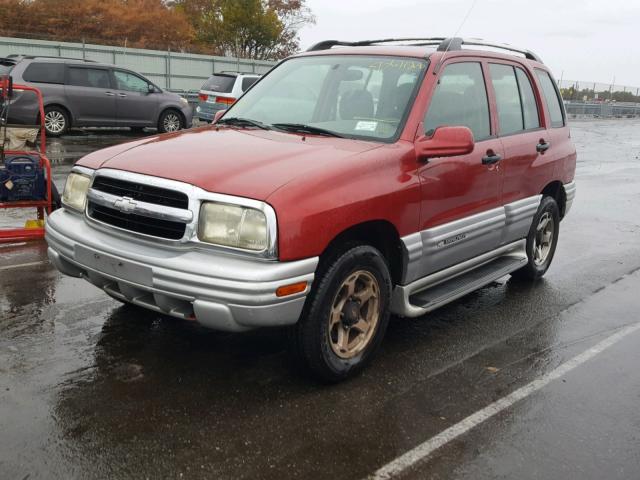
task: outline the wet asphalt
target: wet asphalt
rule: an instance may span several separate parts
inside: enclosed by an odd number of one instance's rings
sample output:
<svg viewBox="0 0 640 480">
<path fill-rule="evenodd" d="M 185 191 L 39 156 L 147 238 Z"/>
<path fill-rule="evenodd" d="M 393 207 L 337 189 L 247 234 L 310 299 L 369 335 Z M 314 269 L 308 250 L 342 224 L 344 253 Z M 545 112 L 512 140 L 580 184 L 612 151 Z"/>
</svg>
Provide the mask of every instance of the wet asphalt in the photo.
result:
<svg viewBox="0 0 640 480">
<path fill-rule="evenodd" d="M 0 246 L 0 479 L 189 478 L 250 479 L 316 478 L 365 479 L 381 467 L 471 415 L 541 377 L 625 327 L 640 322 L 640 120 L 575 121 L 571 128 L 579 152 L 576 202 L 561 226 L 560 240 L 553 265 L 543 280 L 532 285 L 505 278 L 425 317 L 413 320 L 393 319 L 381 351 L 369 369 L 351 381 L 335 386 L 319 385 L 300 375 L 287 360 L 285 331 L 272 329 L 241 334 L 220 333 L 117 303 L 84 281 L 61 276 L 47 263 L 44 243 Z M 640 330 L 636 330 L 588 361 L 454 439 L 399 474 L 403 478 L 640 479 Z M 73 162 L 85 153 L 135 137 L 123 132 L 76 132 L 50 143 L 49 154 L 54 164 L 54 180 L 61 187 Z M 21 218 L 3 215 L 0 226 Z"/>
</svg>

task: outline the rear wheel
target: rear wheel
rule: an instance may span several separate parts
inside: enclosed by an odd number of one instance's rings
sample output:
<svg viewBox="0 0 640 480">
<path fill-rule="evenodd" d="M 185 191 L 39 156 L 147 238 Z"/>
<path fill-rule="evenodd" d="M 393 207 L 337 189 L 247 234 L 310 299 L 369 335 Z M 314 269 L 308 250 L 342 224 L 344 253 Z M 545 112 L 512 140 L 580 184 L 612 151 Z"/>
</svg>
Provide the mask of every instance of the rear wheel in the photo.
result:
<svg viewBox="0 0 640 480">
<path fill-rule="evenodd" d="M 50 106 L 45 108 L 44 114 L 45 122 L 45 129 L 48 136 L 57 137 L 67 132 L 70 126 L 69 115 L 63 108 L 56 106 Z"/>
<path fill-rule="evenodd" d="M 547 271 L 552 261 L 556 248 L 558 240 L 560 219 L 559 218 L 559 209 L 556 201 L 552 197 L 546 196 L 542 200 L 537 212 L 533 220 L 526 242 L 526 250 L 528 259 L 528 263 L 523 267 L 511 274 L 518 278 L 533 280 L 541 278 Z"/>
<path fill-rule="evenodd" d="M 167 133 L 179 131 L 185 127 L 185 123 L 181 115 L 177 111 L 173 110 L 166 110 L 160 116 L 158 124 L 158 128 L 159 132 L 163 133 Z"/>
<path fill-rule="evenodd" d="M 389 304 L 391 292 L 391 278 L 385 259 L 377 249 L 366 245 L 356 245 L 330 256 L 319 271 L 300 320 L 293 328 L 291 335 L 291 350 L 301 366 L 315 376 L 325 381 L 338 382 L 356 374 L 368 363 L 379 346 L 385 333 L 389 319 Z"/>
</svg>

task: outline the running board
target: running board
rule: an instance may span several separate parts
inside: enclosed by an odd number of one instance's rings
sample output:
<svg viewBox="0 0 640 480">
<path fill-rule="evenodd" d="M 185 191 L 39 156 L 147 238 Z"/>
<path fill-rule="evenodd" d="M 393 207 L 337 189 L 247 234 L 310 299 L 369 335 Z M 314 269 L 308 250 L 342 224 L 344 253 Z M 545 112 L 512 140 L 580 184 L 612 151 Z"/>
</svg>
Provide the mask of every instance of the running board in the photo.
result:
<svg viewBox="0 0 640 480">
<path fill-rule="evenodd" d="M 394 288 L 391 311 L 399 316 L 414 317 L 421 316 L 495 281 L 525 266 L 528 260 L 524 250 L 524 242 L 518 243 L 497 250 L 442 271 L 435 273 L 406 286 L 398 286 Z"/>
</svg>

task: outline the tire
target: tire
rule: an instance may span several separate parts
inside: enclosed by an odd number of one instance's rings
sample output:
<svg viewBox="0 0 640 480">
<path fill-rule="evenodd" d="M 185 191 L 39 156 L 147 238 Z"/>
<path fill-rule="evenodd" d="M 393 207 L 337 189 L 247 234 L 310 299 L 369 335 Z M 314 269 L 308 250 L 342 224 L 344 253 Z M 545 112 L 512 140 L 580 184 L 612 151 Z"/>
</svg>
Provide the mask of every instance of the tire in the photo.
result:
<svg viewBox="0 0 640 480">
<path fill-rule="evenodd" d="M 290 330 L 290 349 L 294 360 L 303 370 L 322 381 L 335 383 L 353 376 L 364 368 L 381 344 L 389 321 L 389 306 L 392 284 L 388 266 L 382 254 L 375 248 L 365 245 L 351 244 L 329 256 L 320 266 L 300 319 Z M 356 302 L 353 298 L 370 296 L 365 302 Z"/>
<path fill-rule="evenodd" d="M 181 130 L 185 127 L 185 122 L 180 113 L 175 110 L 169 109 L 164 111 L 163 111 L 159 118 L 158 125 L 158 131 L 161 133 L 168 133 L 175 132 Z"/>
<path fill-rule="evenodd" d="M 68 112 L 63 108 L 56 106 L 50 106 L 45 108 L 44 112 L 45 116 L 45 128 L 47 136 L 53 137 L 57 137 L 66 133 L 70 127 L 70 120 Z"/>
<path fill-rule="evenodd" d="M 528 235 L 526 241 L 526 250 L 528 262 L 524 267 L 512 273 L 514 277 L 527 280 L 536 280 L 540 278 L 545 274 L 552 262 L 558 242 L 560 219 L 558 205 L 553 197 L 545 196 L 542 200 L 537 212 L 534 218 Z M 550 237 L 544 240 L 544 237 L 550 233 Z"/>
</svg>

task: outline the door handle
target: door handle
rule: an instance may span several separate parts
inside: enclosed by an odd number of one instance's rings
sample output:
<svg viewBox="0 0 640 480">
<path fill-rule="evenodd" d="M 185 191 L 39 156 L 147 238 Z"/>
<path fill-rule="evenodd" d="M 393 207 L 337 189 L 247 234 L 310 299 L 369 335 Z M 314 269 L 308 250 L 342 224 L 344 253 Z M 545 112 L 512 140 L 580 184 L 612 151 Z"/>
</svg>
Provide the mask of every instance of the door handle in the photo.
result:
<svg viewBox="0 0 640 480">
<path fill-rule="evenodd" d="M 127 97 L 127 95 L 122 93 L 118 93 L 118 96 L 121 97 Z"/>
<path fill-rule="evenodd" d="M 110 96 L 114 96 L 116 95 L 112 92 L 105 92 L 105 95 Z"/>
<path fill-rule="evenodd" d="M 486 157 L 485 155 L 482 159 L 482 164 L 485 165 L 489 165 L 494 164 L 501 160 L 502 159 L 501 155 L 497 154 L 492 151 L 488 151 Z"/>
<path fill-rule="evenodd" d="M 536 146 L 536 148 L 537 152 L 542 153 L 543 153 L 550 148 L 550 143 L 545 141 L 544 139 L 540 139 L 539 143 Z"/>
</svg>

